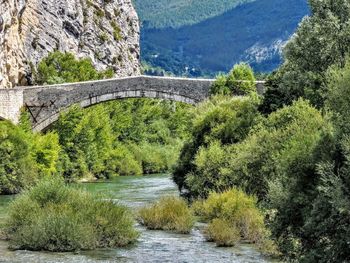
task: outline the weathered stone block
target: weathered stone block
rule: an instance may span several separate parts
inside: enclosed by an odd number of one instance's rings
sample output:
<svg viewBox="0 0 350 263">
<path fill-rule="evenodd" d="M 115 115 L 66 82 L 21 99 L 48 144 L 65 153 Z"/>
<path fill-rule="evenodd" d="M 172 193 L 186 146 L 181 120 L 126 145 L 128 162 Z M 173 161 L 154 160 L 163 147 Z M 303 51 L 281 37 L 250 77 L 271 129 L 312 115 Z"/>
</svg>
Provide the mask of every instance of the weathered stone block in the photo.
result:
<svg viewBox="0 0 350 263">
<path fill-rule="evenodd" d="M 9 120 L 15 123 L 18 123 L 21 111 L 21 107 L 22 108 L 24 104 L 23 93 L 23 89 L 1 89 L 0 92 L 0 118 Z"/>
</svg>

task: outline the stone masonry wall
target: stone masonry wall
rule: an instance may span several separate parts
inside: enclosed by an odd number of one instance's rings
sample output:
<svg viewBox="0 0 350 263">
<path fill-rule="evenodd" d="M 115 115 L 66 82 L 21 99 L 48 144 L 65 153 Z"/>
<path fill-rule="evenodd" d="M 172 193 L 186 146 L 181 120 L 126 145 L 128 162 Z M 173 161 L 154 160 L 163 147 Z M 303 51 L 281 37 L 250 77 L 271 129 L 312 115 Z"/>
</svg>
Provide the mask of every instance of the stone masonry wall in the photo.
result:
<svg viewBox="0 0 350 263">
<path fill-rule="evenodd" d="M 165 77 L 137 76 L 105 80 L 63 84 L 59 85 L 30 87 L 25 87 L 13 89 L 0 89 L 0 118 L 7 119 L 17 122 L 21 108 L 25 106 L 31 116 L 34 130 L 41 131 L 45 129 L 58 119 L 60 112 L 66 109 L 73 104 L 79 104 L 83 107 L 88 107 L 102 102 L 126 98 L 155 98 L 178 101 L 190 104 L 195 104 L 208 98 L 211 86 L 215 80 L 211 79 L 196 79 Z M 264 91 L 264 82 L 256 82 L 258 93 L 262 94 Z"/>
<path fill-rule="evenodd" d="M 0 90 L 0 119 L 6 119 L 11 121 L 15 123 L 17 123 L 19 119 L 21 110 L 24 104 L 23 93 L 23 89 L 8 89 L 4 90 Z"/>
</svg>

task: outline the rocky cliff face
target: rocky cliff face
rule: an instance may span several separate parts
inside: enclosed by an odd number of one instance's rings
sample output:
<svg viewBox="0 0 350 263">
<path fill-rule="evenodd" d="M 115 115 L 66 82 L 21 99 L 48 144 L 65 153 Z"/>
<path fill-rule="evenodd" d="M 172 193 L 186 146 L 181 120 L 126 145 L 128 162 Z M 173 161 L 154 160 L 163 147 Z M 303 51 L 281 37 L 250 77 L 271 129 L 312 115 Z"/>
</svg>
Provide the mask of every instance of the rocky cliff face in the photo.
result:
<svg viewBox="0 0 350 263">
<path fill-rule="evenodd" d="M 139 24 L 137 15 L 130 0 L 0 0 L 0 87 L 9 87 L 31 84 L 31 73 L 39 61 L 50 52 L 57 50 L 74 53 L 78 57 L 90 57 L 98 70 L 113 68 L 117 76 L 140 75 L 139 58 L 140 54 L 139 39 Z"/>
</svg>

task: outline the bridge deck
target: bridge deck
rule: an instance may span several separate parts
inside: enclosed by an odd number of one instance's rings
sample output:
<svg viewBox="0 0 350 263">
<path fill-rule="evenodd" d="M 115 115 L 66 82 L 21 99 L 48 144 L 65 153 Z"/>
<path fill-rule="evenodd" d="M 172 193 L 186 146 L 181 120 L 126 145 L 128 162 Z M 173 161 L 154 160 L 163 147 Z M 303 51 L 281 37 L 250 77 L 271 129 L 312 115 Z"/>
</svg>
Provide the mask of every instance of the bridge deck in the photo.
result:
<svg viewBox="0 0 350 263">
<path fill-rule="evenodd" d="M 34 130 L 41 131 L 57 120 L 60 112 L 65 109 L 74 104 L 80 104 L 83 108 L 106 101 L 127 98 L 143 98 L 141 97 L 167 99 L 192 104 L 198 103 L 208 97 L 211 86 L 215 80 L 213 79 L 197 79 L 170 77 L 136 76 L 128 77 L 104 80 L 93 81 L 55 85 L 27 87 L 20 87 L 13 89 L 0 89 L 0 117 L 16 122 L 18 121 L 21 108 L 25 107 L 30 112 Z M 257 82 L 257 86 L 258 92 L 263 92 L 264 82 Z"/>
</svg>

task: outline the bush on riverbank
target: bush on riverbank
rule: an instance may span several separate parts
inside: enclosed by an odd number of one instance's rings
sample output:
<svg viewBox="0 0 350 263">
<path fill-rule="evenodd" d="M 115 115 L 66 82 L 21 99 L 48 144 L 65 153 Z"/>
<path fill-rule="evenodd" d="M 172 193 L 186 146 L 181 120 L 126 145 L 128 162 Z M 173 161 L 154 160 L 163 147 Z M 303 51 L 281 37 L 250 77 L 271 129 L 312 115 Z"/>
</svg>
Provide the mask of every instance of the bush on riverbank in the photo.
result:
<svg viewBox="0 0 350 263">
<path fill-rule="evenodd" d="M 41 250 L 54 251 L 71 251 L 124 246 L 134 242 L 139 234 L 134 230 L 132 217 L 127 208 L 115 204 L 111 201 L 105 201 L 84 191 L 68 187 L 61 181 L 56 179 L 54 180 L 44 180 L 34 187 L 26 191 L 11 204 L 9 210 L 9 217 L 5 226 L 5 233 L 10 242 L 10 246 L 15 249 L 24 249 L 37 251 Z"/>
<path fill-rule="evenodd" d="M 246 195 L 242 190 L 232 189 L 231 190 L 221 193 L 212 192 L 207 199 L 203 201 L 199 201 L 194 205 L 196 214 L 206 221 L 211 221 L 215 219 L 219 219 L 227 221 L 231 226 L 238 229 L 241 237 L 255 243 L 260 241 L 265 237 L 266 229 L 264 223 L 264 217 L 257 207 L 257 199 L 252 196 Z"/>
<path fill-rule="evenodd" d="M 231 190 L 221 193 L 212 192 L 206 200 L 202 201 L 196 201 L 192 207 L 196 215 L 200 216 L 204 220 L 210 222 L 205 231 L 205 234 L 208 241 L 214 241 L 219 246 L 232 246 L 241 240 L 248 241 L 257 244 L 260 249 L 267 254 L 273 255 L 277 254 L 276 246 L 273 241 L 269 239 L 270 234 L 264 223 L 264 216 L 261 211 L 257 208 L 257 199 L 244 193 L 242 190 L 232 189 Z"/>
<path fill-rule="evenodd" d="M 186 202 L 182 199 L 174 197 L 165 197 L 156 203 L 144 208 L 140 209 L 138 215 L 138 219 L 141 224 L 145 226 L 149 229 L 156 230 L 167 230 L 186 234 L 190 232 L 194 224 L 194 218 Z"/>
</svg>

